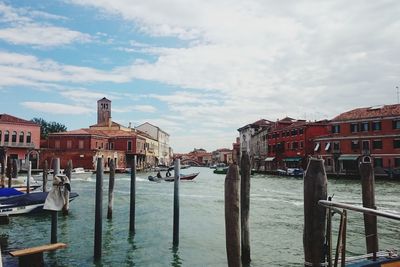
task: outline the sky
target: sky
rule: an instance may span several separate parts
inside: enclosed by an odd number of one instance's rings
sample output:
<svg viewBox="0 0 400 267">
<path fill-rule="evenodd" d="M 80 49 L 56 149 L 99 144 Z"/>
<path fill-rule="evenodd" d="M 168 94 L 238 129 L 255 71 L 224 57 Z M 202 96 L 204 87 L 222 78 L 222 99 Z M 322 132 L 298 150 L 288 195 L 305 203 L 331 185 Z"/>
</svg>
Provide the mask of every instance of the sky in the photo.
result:
<svg viewBox="0 0 400 267">
<path fill-rule="evenodd" d="M 210 151 L 220 148 L 230 148 L 238 135 L 237 129 L 262 118 L 274 121 L 287 116 L 297 119 L 315 120 L 330 119 L 343 112 L 359 107 L 399 103 L 395 86 L 400 86 L 400 2 L 396 0 L 366 1 L 336 1 L 202 0 L 150 0 L 69 0 L 59 1 L 49 0 L 35 1 L 0 1 L 0 113 L 5 113 L 29 120 L 36 117 L 65 124 L 69 130 L 84 128 L 96 123 L 97 100 L 106 97 L 112 101 L 112 119 L 120 124 L 137 126 L 145 122 L 151 122 L 170 134 L 170 142 L 174 152 L 186 153 L 198 147 Z"/>
</svg>

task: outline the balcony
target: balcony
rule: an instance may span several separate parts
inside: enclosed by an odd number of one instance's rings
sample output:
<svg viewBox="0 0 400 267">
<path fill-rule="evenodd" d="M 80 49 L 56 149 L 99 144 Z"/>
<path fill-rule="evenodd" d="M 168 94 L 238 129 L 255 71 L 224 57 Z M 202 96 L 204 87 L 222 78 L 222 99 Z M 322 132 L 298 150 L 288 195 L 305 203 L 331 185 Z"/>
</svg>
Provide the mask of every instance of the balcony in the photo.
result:
<svg viewBox="0 0 400 267">
<path fill-rule="evenodd" d="M 1 145 L 0 146 L 4 147 L 15 148 L 33 148 L 35 147 L 34 143 L 25 143 L 9 142 L 5 142 Z"/>
</svg>

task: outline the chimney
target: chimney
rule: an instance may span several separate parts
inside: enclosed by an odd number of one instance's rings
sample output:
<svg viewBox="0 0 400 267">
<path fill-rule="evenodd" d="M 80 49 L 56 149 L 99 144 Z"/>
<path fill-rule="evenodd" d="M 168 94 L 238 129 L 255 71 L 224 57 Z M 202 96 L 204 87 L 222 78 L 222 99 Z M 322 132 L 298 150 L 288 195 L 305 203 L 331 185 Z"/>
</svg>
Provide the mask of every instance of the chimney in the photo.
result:
<svg viewBox="0 0 400 267">
<path fill-rule="evenodd" d="M 131 122 L 129 122 L 129 125 L 128 127 L 130 130 L 131 126 Z"/>
</svg>

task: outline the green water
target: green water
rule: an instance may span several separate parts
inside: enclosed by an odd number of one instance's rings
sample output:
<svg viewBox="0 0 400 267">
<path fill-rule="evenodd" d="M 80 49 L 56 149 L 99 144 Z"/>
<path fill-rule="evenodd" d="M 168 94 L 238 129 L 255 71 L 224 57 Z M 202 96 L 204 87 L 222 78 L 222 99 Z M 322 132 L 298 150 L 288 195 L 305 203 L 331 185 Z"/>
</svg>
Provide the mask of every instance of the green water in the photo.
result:
<svg viewBox="0 0 400 267">
<path fill-rule="evenodd" d="M 129 238 L 129 203 L 130 179 L 128 174 L 116 176 L 115 189 L 114 216 L 112 222 L 106 219 L 107 208 L 108 174 L 104 178 L 103 231 L 103 249 L 102 260 L 96 266 L 227 266 L 225 246 L 224 213 L 224 175 L 213 174 L 211 168 L 191 168 L 182 170 L 182 173 L 201 172 L 194 181 L 180 183 L 180 244 L 178 250 L 172 250 L 173 183 L 155 183 L 147 180 L 148 173 L 138 173 L 136 193 L 136 234 Z M 302 179 L 261 175 L 254 175 L 251 182 L 250 231 L 252 266 L 302 266 L 303 260 L 302 240 L 303 220 L 303 183 Z M 88 181 L 72 180 L 72 187 L 80 196 L 72 202 L 69 217 L 58 216 L 58 241 L 67 243 L 69 248 L 45 254 L 46 266 L 93 266 L 94 215 L 95 177 Z M 11 224 L 0 227 L 0 238 L 4 252 L 16 249 L 50 243 L 50 215 L 44 213 L 36 215 L 12 217 Z M 400 182 L 378 181 L 376 185 L 376 201 L 379 209 L 400 213 Z M 334 200 L 349 203 L 361 203 L 361 187 L 358 181 L 348 180 L 330 180 L 328 187 L 329 195 L 335 194 Z M 348 255 L 365 252 L 362 217 L 358 214 L 350 213 L 348 225 Z M 400 222 L 395 222 L 385 219 L 378 219 L 380 249 L 398 248 L 400 237 Z M 4 266 L 12 266 L 18 263 L 3 253 Z M 334 218 L 334 227 L 338 226 L 338 218 Z"/>
</svg>

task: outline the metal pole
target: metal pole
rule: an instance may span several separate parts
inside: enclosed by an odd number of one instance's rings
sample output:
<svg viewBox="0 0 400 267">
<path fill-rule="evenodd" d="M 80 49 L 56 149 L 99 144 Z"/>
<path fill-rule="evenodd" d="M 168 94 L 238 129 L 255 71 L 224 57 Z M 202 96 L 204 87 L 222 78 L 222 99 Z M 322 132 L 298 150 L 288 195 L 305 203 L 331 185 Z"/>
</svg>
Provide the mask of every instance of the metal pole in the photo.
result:
<svg viewBox="0 0 400 267">
<path fill-rule="evenodd" d="M 27 182 L 26 183 L 27 188 L 26 193 L 29 194 L 30 192 L 30 184 L 31 172 L 32 164 L 31 166 L 31 161 L 29 161 L 28 164 Z"/>
</svg>

